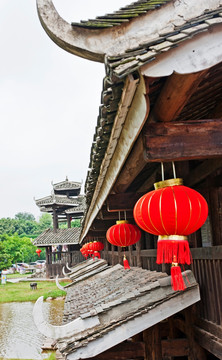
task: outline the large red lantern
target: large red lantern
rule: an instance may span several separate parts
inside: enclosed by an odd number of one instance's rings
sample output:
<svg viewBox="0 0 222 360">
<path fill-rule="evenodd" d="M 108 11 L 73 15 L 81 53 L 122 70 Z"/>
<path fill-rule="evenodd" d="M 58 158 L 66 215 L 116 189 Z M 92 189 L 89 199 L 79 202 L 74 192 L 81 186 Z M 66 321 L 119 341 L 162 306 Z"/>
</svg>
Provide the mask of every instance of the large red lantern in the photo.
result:
<svg viewBox="0 0 222 360">
<path fill-rule="evenodd" d="M 42 250 L 41 249 L 37 249 L 36 252 L 39 257 L 40 257 L 41 252 Z"/>
<path fill-rule="evenodd" d="M 106 236 L 108 241 L 113 245 L 122 247 L 126 247 L 134 244 L 140 240 L 141 236 L 141 232 L 139 228 L 135 225 L 129 224 L 127 220 L 116 221 L 116 225 L 111 226 L 107 231 Z M 130 267 L 125 255 L 124 256 L 124 268 L 130 268 Z"/>
<path fill-rule="evenodd" d="M 182 179 L 175 178 L 163 181 L 154 184 L 155 189 L 141 197 L 137 202 L 134 208 L 134 217 L 137 224 L 144 230 L 154 235 L 158 235 L 157 252 L 157 263 L 172 263 L 171 273 L 174 290 L 183 290 L 185 287 L 178 264 L 191 264 L 191 259 L 189 246 L 187 236 L 200 228 L 206 220 L 208 213 L 208 208 L 207 203 L 201 194 L 194 190 L 183 185 Z"/>
</svg>

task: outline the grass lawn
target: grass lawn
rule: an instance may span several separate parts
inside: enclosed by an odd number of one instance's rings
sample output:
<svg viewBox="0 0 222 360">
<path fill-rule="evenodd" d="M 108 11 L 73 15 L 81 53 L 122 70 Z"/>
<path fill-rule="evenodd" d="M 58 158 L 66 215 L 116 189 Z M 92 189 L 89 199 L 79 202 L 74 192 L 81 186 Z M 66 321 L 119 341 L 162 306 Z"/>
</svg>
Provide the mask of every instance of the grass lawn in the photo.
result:
<svg viewBox="0 0 222 360">
<path fill-rule="evenodd" d="M 56 356 L 54 351 L 53 353 L 49 354 L 50 355 L 46 358 L 43 359 L 45 360 L 56 360 Z M 22 359 L 6 359 L 9 360 L 24 360 Z M 0 360 L 7 360 L 5 359 L 0 357 Z M 25 359 L 28 360 L 33 360 L 31 359 Z"/>
<path fill-rule="evenodd" d="M 24 278 L 26 278 L 29 274 L 30 276 L 31 272 L 29 273 L 22 274 L 15 272 L 17 273 L 11 274 L 7 274 L 6 277 L 7 275 L 7 279 Z"/>
<path fill-rule="evenodd" d="M 65 292 L 58 289 L 55 282 L 41 281 L 37 282 L 37 290 L 30 290 L 30 282 L 26 282 L 10 283 L 8 282 L 4 285 L 0 285 L 0 302 L 17 302 L 32 301 L 36 301 L 40 296 L 44 296 L 44 300 L 45 298 L 50 297 L 54 298 L 66 295 Z M 61 282 L 62 287 L 68 283 Z"/>
</svg>

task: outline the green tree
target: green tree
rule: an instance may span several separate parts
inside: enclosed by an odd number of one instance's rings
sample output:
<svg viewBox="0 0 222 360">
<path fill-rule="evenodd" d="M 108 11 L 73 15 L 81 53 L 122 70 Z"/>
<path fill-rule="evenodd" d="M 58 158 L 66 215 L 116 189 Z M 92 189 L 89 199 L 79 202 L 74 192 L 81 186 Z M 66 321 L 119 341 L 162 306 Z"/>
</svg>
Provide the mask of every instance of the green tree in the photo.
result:
<svg viewBox="0 0 222 360">
<path fill-rule="evenodd" d="M 11 236 L 4 234 L 5 235 L 0 235 L 0 244 L 3 246 L 4 250 L 4 254 L 5 254 L 9 255 L 12 263 L 23 262 L 29 262 L 34 261 L 38 259 L 38 257 L 36 253 L 36 246 L 33 245 L 31 239 L 27 237 L 23 237 L 21 238 L 16 234 L 12 236 Z M 44 254 L 42 254 L 42 258 L 44 258 Z"/>
<path fill-rule="evenodd" d="M 71 227 L 81 227 L 81 224 L 80 219 L 76 219 L 71 222 Z"/>
<path fill-rule="evenodd" d="M 26 212 L 20 212 L 16 214 L 15 217 L 16 220 L 31 221 L 35 221 L 35 218 L 33 214 Z"/>
<path fill-rule="evenodd" d="M 48 213 L 43 213 L 39 219 L 38 225 L 39 223 L 39 229 L 41 232 L 49 228 L 52 228 L 52 216 Z"/>
<path fill-rule="evenodd" d="M 6 269 L 10 267 L 12 262 L 12 258 L 5 250 L 4 245 L 1 241 L 0 243 L 0 272 L 5 269 Z"/>
</svg>

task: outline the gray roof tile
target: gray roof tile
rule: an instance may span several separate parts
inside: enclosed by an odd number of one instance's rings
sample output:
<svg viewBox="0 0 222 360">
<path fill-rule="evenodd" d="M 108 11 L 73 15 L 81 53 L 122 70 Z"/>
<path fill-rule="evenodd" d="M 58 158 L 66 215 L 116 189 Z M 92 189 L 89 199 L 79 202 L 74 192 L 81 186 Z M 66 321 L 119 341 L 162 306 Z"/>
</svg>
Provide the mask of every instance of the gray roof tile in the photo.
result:
<svg viewBox="0 0 222 360">
<path fill-rule="evenodd" d="M 79 243 L 79 239 L 80 233 L 81 228 L 75 227 L 74 228 L 62 229 L 58 229 L 55 233 L 53 229 L 48 229 L 46 230 L 34 240 L 33 244 L 37 246 L 48 246 L 52 245 L 69 244 L 77 244 Z"/>
<path fill-rule="evenodd" d="M 86 279 L 81 281 L 76 284 L 71 284 L 67 288 L 67 292 L 64 309 L 64 315 L 63 324 L 71 321 L 79 317 L 86 319 L 90 317 L 99 316 L 100 325 L 87 329 L 73 337 L 58 340 L 57 345 L 61 353 L 68 355 L 86 346 L 90 343 L 104 336 L 111 331 L 119 327 L 130 320 L 139 318 L 164 302 L 194 288 L 198 295 L 198 287 L 191 272 L 188 272 L 184 278 L 187 284 L 187 290 L 181 293 L 172 291 L 168 274 L 158 272 L 145 270 L 141 268 L 132 267 L 130 270 L 125 270 L 122 266 L 118 264 L 94 275 L 92 270 L 90 276 Z M 79 276 L 92 266 L 93 262 L 90 258 L 79 265 Z M 105 261 L 101 260 L 96 260 L 99 264 Z M 74 267 L 77 271 L 78 265 Z M 145 326 L 149 327 L 149 323 Z"/>
</svg>

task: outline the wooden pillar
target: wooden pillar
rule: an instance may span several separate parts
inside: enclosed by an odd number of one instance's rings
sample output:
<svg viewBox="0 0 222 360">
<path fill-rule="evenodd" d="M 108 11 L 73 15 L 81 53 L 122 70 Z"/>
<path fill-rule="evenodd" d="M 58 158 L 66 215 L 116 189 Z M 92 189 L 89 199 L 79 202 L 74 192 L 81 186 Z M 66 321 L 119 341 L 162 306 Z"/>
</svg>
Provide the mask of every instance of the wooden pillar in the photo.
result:
<svg viewBox="0 0 222 360">
<path fill-rule="evenodd" d="M 67 214 L 66 216 L 67 218 L 67 227 L 70 228 L 71 228 L 71 216 Z"/>
<path fill-rule="evenodd" d="M 115 265 L 114 256 L 114 245 L 111 245 L 111 252 L 112 250 L 111 261 L 113 267 Z"/>
<path fill-rule="evenodd" d="M 121 248 L 122 247 L 118 246 L 118 260 L 119 264 L 123 265 L 121 264 L 123 264 L 122 261 L 122 257 Z"/>
<path fill-rule="evenodd" d="M 46 248 L 46 278 L 50 278 L 50 269 L 49 269 L 52 262 L 52 248 L 53 247 L 49 246 L 47 247 Z"/>
<path fill-rule="evenodd" d="M 136 266 L 138 267 L 142 267 L 141 254 L 141 240 L 137 242 L 136 245 Z"/>
<path fill-rule="evenodd" d="M 104 259 L 109 262 L 109 258 L 108 254 L 109 248 L 109 244 L 107 240 L 105 243 L 104 251 L 105 249 L 104 254 Z"/>
<path fill-rule="evenodd" d="M 205 351 L 198 345 L 194 339 L 193 323 L 194 317 L 192 311 L 192 307 L 190 307 L 184 310 L 185 318 L 185 323 L 186 335 L 189 342 L 190 352 L 189 357 L 188 355 L 188 360 L 205 360 L 207 359 Z"/>
<path fill-rule="evenodd" d="M 160 331 L 159 324 L 157 324 L 148 329 L 143 332 L 143 338 L 145 345 L 145 355 L 144 360 L 162 360 L 162 351 L 161 344 Z"/>
<path fill-rule="evenodd" d="M 129 262 L 130 266 L 133 266 L 133 261 L 132 250 L 132 246 L 129 246 Z"/>
<path fill-rule="evenodd" d="M 54 232 L 56 232 L 58 228 L 58 217 L 56 211 L 56 209 L 53 209 L 53 228 Z"/>
</svg>

